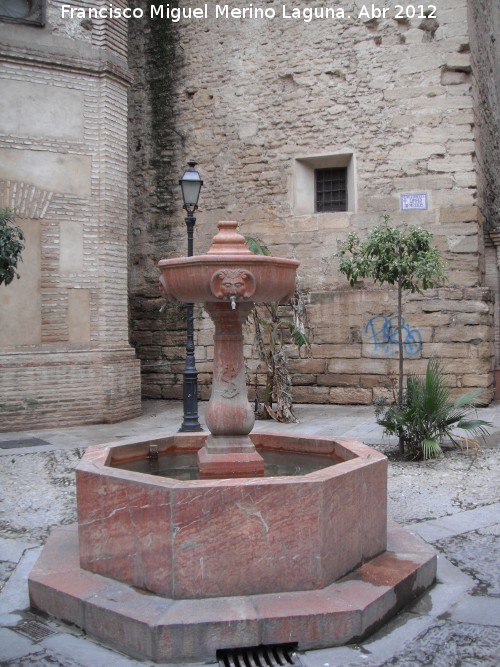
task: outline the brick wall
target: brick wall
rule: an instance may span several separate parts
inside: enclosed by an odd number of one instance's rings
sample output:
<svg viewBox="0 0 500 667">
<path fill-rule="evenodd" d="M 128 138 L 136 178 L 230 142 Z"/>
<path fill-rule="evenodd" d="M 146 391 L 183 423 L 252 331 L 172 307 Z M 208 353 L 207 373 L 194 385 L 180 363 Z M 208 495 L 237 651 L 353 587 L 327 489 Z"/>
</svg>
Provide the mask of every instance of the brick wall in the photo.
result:
<svg viewBox="0 0 500 667">
<path fill-rule="evenodd" d="M 48 2 L 47 24 L 43 29 L 0 22 L 3 102 L 0 142 L 0 205 L 16 209 L 16 219 L 27 235 L 25 261 L 19 265 L 20 279 L 0 288 L 0 427 L 5 430 L 44 426 L 118 420 L 140 413 L 139 367 L 128 341 L 127 257 L 127 100 L 126 25 L 60 19 L 60 3 Z"/>
</svg>

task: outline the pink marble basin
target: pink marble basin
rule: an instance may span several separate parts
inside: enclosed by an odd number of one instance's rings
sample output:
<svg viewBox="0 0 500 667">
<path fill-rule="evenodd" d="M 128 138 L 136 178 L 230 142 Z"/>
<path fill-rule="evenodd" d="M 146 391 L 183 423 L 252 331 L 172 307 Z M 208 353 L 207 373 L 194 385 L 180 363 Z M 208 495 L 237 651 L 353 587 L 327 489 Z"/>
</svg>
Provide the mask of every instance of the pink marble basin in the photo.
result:
<svg viewBox="0 0 500 667">
<path fill-rule="evenodd" d="M 214 238 L 208 253 L 201 255 L 161 260 L 158 264 L 162 274 L 161 289 L 166 298 L 192 303 L 199 302 L 203 303 L 227 300 L 260 302 L 271 301 L 286 301 L 292 297 L 295 289 L 296 272 L 299 265 L 297 260 L 257 255 L 248 250 L 243 236 L 236 231 L 237 222 L 223 222 L 218 223 L 219 232 Z"/>
<path fill-rule="evenodd" d="M 83 568 L 168 598 L 189 599 L 322 589 L 386 549 L 386 523 L 387 461 L 383 455 L 354 440 L 257 433 L 250 436 L 258 450 L 313 453 L 331 457 L 336 464 L 311 473 L 294 477 L 272 477 L 183 481 L 111 467 L 112 462 L 146 456 L 150 445 L 154 443 L 160 453 L 170 451 L 195 451 L 203 445 L 206 435 L 188 434 L 89 448 L 77 469 L 77 493 L 80 563 Z"/>
</svg>

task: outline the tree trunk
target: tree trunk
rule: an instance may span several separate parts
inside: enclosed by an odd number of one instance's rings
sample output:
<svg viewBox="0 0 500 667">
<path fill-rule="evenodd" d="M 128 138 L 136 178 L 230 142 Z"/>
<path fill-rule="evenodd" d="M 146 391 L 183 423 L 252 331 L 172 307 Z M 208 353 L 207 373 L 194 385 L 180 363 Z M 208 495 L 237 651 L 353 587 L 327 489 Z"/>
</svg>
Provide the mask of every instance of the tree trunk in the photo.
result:
<svg viewBox="0 0 500 667">
<path fill-rule="evenodd" d="M 404 367 L 404 360 L 402 325 L 402 279 L 401 276 L 398 280 L 398 310 L 397 314 L 398 322 L 398 339 L 399 361 L 398 403 L 401 408 L 403 402 L 403 383 L 404 377 L 403 373 Z M 402 460 L 404 458 L 405 450 L 403 436 L 400 433 L 399 438 L 399 451 Z"/>
</svg>

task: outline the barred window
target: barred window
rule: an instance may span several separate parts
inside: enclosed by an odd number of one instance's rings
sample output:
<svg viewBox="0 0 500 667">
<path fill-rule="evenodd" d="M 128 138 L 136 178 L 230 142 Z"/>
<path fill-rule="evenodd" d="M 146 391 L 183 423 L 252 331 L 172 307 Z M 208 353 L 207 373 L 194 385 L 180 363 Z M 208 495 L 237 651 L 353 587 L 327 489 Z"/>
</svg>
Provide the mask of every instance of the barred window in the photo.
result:
<svg viewBox="0 0 500 667">
<path fill-rule="evenodd" d="M 0 21 L 30 25 L 44 26 L 44 0 L 0 0 Z"/>
<path fill-rule="evenodd" d="M 324 168 L 315 170 L 315 209 L 317 213 L 326 212 L 348 211 L 347 192 L 347 168 L 342 167 L 338 168 Z"/>
</svg>

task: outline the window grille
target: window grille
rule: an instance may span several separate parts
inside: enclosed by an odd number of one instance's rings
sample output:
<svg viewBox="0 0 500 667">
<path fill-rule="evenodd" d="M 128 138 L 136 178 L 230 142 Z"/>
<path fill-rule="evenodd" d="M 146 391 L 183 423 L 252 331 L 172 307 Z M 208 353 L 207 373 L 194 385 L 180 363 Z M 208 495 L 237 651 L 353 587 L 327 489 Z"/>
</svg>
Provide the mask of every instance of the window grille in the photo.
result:
<svg viewBox="0 0 500 667">
<path fill-rule="evenodd" d="M 316 204 L 315 208 L 316 212 L 330 212 L 347 211 L 347 168 L 327 168 L 315 170 L 315 184 Z"/>
</svg>

